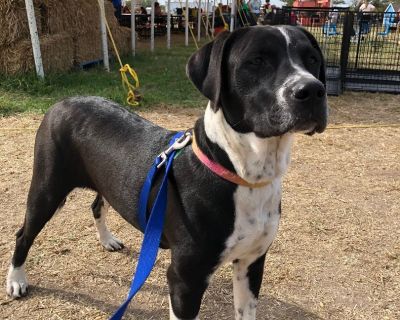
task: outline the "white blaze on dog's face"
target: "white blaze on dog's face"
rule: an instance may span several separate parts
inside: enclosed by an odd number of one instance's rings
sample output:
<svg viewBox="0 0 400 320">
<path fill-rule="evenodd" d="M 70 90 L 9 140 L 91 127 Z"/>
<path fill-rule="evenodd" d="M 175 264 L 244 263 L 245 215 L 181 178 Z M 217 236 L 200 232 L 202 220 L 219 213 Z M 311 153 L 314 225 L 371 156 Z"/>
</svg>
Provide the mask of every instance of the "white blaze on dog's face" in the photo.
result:
<svg viewBox="0 0 400 320">
<path fill-rule="evenodd" d="M 323 57 L 316 41 L 313 36 L 301 28 L 284 26 L 277 27 L 261 26 L 239 29 L 232 33 L 224 33 L 192 55 L 188 63 L 187 70 L 188 76 L 200 91 L 211 101 L 214 111 L 222 108 L 226 121 L 236 131 L 242 133 L 254 132 L 257 136 L 262 138 L 282 135 L 288 132 L 303 131 L 310 133 L 321 132 L 325 129 L 327 122 L 327 105 L 325 87 L 325 74 Z"/>
</svg>

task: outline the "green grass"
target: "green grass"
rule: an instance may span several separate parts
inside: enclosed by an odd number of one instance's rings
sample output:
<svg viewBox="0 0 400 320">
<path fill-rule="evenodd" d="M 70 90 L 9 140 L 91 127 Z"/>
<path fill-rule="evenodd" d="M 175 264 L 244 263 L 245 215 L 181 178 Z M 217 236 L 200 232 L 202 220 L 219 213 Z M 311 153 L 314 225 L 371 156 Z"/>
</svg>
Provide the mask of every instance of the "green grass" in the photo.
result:
<svg viewBox="0 0 400 320">
<path fill-rule="evenodd" d="M 73 71 L 61 74 L 47 74 L 44 81 L 38 80 L 34 74 L 11 76 L 0 75 L 0 115 L 7 115 L 24 112 L 44 112 L 55 102 L 69 96 L 80 95 L 96 95 L 106 97 L 126 106 L 126 93 L 122 87 L 120 75 L 118 71 L 119 66 L 113 63 L 111 72 L 107 73 L 100 67 L 84 71 Z M 195 49 L 195 47 L 174 47 L 172 50 L 158 49 L 153 55 L 147 50 L 138 53 L 136 57 L 128 57 L 123 59 L 123 63 L 129 63 L 138 73 L 140 84 L 139 91 L 143 98 L 140 104 L 142 108 L 149 108 L 163 105 L 183 107 L 203 106 L 206 100 L 195 88 L 187 78 L 185 72 L 185 66 L 188 58 Z"/>
</svg>

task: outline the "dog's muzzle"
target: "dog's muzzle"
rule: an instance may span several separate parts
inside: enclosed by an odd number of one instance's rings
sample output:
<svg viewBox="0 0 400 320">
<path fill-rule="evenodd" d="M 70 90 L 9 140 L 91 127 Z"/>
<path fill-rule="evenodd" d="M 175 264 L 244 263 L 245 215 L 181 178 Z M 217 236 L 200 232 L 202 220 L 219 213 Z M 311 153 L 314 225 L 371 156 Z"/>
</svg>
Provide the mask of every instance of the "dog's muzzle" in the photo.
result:
<svg viewBox="0 0 400 320">
<path fill-rule="evenodd" d="M 322 83 L 316 79 L 309 79 L 309 80 L 298 82 L 292 87 L 289 99 L 294 109 L 294 113 L 296 118 L 295 123 L 295 131 L 304 131 L 309 134 L 312 134 L 316 132 L 320 133 L 323 132 L 327 124 L 327 111 L 326 90 Z"/>
</svg>

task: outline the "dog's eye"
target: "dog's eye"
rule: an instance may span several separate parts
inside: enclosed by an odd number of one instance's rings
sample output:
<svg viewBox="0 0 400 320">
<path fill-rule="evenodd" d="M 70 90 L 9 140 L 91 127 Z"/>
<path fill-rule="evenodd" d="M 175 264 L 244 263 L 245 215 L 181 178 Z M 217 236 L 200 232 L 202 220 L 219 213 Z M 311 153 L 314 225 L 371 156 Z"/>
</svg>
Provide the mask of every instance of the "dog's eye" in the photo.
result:
<svg viewBox="0 0 400 320">
<path fill-rule="evenodd" d="M 257 66 L 264 64 L 264 59 L 260 57 L 257 57 L 251 60 L 251 64 L 255 65 L 259 65 Z"/>
<path fill-rule="evenodd" d="M 311 65 L 315 65 L 314 64 L 318 63 L 318 59 L 314 56 L 310 56 L 308 59 L 308 63 Z"/>
</svg>

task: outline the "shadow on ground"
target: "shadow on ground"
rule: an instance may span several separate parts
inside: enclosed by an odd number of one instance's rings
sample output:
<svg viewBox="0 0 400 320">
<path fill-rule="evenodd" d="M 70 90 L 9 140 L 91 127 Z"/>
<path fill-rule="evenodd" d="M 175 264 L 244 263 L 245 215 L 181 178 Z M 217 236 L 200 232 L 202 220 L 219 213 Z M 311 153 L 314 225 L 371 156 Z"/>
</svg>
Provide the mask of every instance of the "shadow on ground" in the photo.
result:
<svg viewBox="0 0 400 320">
<path fill-rule="evenodd" d="M 116 311 L 119 306 L 118 304 L 108 302 L 103 299 L 97 297 L 93 294 L 80 293 L 56 288 L 46 288 L 39 286 L 32 285 L 29 289 L 29 296 L 16 300 L 6 300 L 2 305 L 8 304 L 16 306 L 27 303 L 30 298 L 35 297 L 40 300 L 44 300 L 48 299 L 57 300 L 63 303 L 72 304 L 76 306 L 81 306 L 81 308 L 93 308 L 98 310 L 103 313 L 111 316 Z M 294 304 L 289 303 L 273 297 L 268 297 L 265 299 L 260 300 L 257 312 L 259 319 L 266 319 L 270 320 L 281 319 L 312 320 L 318 320 L 323 319 L 316 315 Z M 136 306 L 131 306 L 126 313 L 125 319 L 166 319 L 168 316 L 165 309 L 154 306 L 150 309 L 145 307 L 139 308 Z M 232 305 L 226 304 L 222 309 L 218 310 L 218 319 L 223 320 L 233 319 L 233 302 Z M 200 314 L 202 319 L 215 319 L 215 314 L 210 307 L 204 314 Z M 207 299 L 214 299 L 210 295 Z"/>
</svg>

